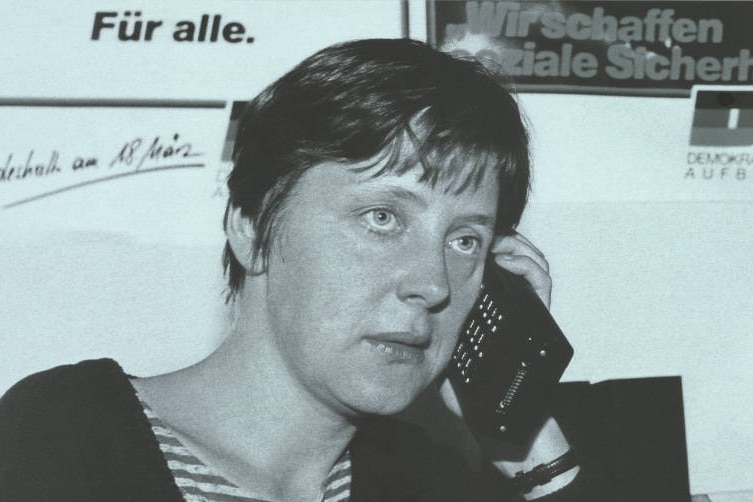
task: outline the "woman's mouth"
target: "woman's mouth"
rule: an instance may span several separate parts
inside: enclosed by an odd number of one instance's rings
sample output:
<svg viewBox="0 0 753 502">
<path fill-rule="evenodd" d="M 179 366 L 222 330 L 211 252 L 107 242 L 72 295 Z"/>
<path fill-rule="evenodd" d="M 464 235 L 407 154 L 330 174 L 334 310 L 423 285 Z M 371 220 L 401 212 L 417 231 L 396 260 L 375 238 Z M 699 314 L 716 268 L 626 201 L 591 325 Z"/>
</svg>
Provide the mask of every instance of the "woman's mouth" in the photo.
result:
<svg viewBox="0 0 753 502">
<path fill-rule="evenodd" d="M 390 362 L 399 363 L 418 363 L 424 360 L 424 350 L 428 344 L 421 342 L 414 343 L 410 341 L 403 341 L 392 339 L 388 337 L 379 336 L 374 338 L 367 338 L 366 340 L 378 354 Z"/>
</svg>

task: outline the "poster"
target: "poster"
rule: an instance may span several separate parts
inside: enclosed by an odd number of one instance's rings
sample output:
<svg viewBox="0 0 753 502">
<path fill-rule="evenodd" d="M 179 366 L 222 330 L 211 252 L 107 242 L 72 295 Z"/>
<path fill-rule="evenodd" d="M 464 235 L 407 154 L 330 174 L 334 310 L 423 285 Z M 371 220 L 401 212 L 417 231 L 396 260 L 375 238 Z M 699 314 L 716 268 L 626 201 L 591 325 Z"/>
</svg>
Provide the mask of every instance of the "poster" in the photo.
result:
<svg viewBox="0 0 753 502">
<path fill-rule="evenodd" d="M 736 1 L 715 2 L 712 10 L 705 2 L 683 1 L 646 2 L 624 1 L 462 1 L 454 2 L 436 1 L 427 5 L 427 39 L 440 49 L 481 59 L 511 82 L 532 122 L 538 170 L 545 173 L 536 180 L 535 194 L 544 201 L 667 201 L 753 201 L 753 111 L 748 104 L 753 96 L 753 37 L 746 24 L 753 14 L 753 3 Z M 587 143 L 588 148 L 572 148 Z"/>
<path fill-rule="evenodd" d="M 380 0 L 364 0 L 356 9 L 341 1 L 160 2 L 45 1 L 33 3 L 8 0 L 0 2 L 0 18 L 7 21 L 0 37 L 0 64 L 5 76 L 0 82 L 0 256 L 0 291 L 5 311 L 0 339 L 9 351 L 0 364 L 0 387 L 5 389 L 24 375 L 59 364 L 107 354 L 118 359 L 135 374 L 151 374 L 185 366 L 206 355 L 227 334 L 227 310 L 221 258 L 225 239 L 223 225 L 231 147 L 240 108 L 271 82 L 318 49 L 352 38 L 402 36 L 401 6 Z"/>
<path fill-rule="evenodd" d="M 517 88 L 526 92 L 570 92 L 650 96 L 689 96 L 692 86 L 705 84 L 734 85 L 753 84 L 753 36 L 748 29 L 748 21 L 753 15 L 753 4 L 737 1 L 716 1 L 712 10 L 705 2 L 683 1 L 645 2 L 627 1 L 596 2 L 592 1 L 484 1 L 444 2 L 431 2 L 429 13 L 429 37 L 434 44 L 444 50 L 463 52 L 488 59 L 499 65 L 504 73 L 514 78 Z"/>
</svg>

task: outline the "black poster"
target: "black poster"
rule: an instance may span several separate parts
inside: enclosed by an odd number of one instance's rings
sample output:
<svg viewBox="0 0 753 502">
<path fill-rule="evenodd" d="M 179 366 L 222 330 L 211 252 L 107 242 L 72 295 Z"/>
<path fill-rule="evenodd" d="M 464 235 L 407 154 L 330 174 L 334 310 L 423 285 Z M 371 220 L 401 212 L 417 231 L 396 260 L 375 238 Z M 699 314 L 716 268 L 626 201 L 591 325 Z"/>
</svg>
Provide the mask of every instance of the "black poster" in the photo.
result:
<svg viewBox="0 0 753 502">
<path fill-rule="evenodd" d="M 689 96 L 691 87 L 697 84 L 728 85 L 753 85 L 753 31 L 749 28 L 753 15 L 753 1 L 722 1 L 706 2 L 677 0 L 654 2 L 630 1 L 470 1 L 460 2 L 434 1 L 429 4 L 429 41 L 443 50 L 465 53 L 493 61 L 504 74 L 511 76 L 520 91 L 657 96 Z"/>
</svg>

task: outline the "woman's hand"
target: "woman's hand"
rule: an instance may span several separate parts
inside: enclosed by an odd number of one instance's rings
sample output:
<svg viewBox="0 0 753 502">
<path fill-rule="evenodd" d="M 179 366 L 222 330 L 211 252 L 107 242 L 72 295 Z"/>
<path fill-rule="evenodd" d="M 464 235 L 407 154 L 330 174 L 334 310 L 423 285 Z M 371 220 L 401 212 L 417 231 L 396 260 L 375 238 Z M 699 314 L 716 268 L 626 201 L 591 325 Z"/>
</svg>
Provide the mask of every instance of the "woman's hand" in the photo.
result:
<svg viewBox="0 0 753 502">
<path fill-rule="evenodd" d="M 494 261 L 501 267 L 513 273 L 524 277 L 531 285 L 544 304 L 549 308 L 551 297 L 552 282 L 549 272 L 549 265 L 542 252 L 525 237 L 515 231 L 512 235 L 496 237 L 490 249 L 495 256 Z M 440 394 L 446 406 L 457 416 L 462 416 L 458 401 L 449 381 L 445 378 L 440 387 Z"/>
<path fill-rule="evenodd" d="M 551 299 L 552 280 L 549 274 L 549 265 L 543 253 L 524 236 L 516 232 L 510 235 L 496 238 L 490 250 L 495 256 L 495 262 L 501 267 L 511 272 L 524 277 L 531 285 L 544 304 L 549 308 Z"/>
<path fill-rule="evenodd" d="M 527 471 L 540 464 L 549 462 L 566 452 L 570 447 L 562 431 L 554 418 L 549 417 L 534 439 L 528 450 L 522 452 L 519 447 L 502 443 L 490 438 L 476 438 L 481 448 L 497 468 L 508 476 L 513 477 L 517 471 Z M 524 277 L 531 285 L 544 304 L 549 308 L 551 297 L 552 282 L 549 272 L 549 265 L 543 253 L 526 238 L 516 232 L 509 236 L 497 237 L 491 247 L 490 252 L 494 254 L 494 261 L 501 267 L 517 275 Z M 545 486 L 537 486 L 523 497 L 528 500 L 543 496 L 564 486 L 574 479 L 580 469 L 576 468 L 558 476 Z M 463 417 L 456 395 L 449 381 L 445 379 L 440 388 L 440 394 L 446 406 L 459 417 Z"/>
</svg>

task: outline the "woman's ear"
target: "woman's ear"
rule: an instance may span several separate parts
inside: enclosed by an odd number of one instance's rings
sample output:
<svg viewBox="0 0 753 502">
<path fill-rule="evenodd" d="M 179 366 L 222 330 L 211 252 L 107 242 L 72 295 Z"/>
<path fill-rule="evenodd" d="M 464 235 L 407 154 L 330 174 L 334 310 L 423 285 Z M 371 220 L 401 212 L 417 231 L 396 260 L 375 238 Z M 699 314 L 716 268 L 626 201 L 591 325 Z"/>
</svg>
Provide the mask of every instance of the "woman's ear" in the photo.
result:
<svg viewBox="0 0 753 502">
<path fill-rule="evenodd" d="M 240 208 L 236 207 L 229 207 L 225 227 L 225 231 L 228 242 L 237 260 L 246 271 L 251 274 L 257 274 L 263 271 L 260 265 L 261 259 L 255 252 L 256 246 L 256 231 L 253 223 L 251 219 L 243 215 Z"/>
</svg>

